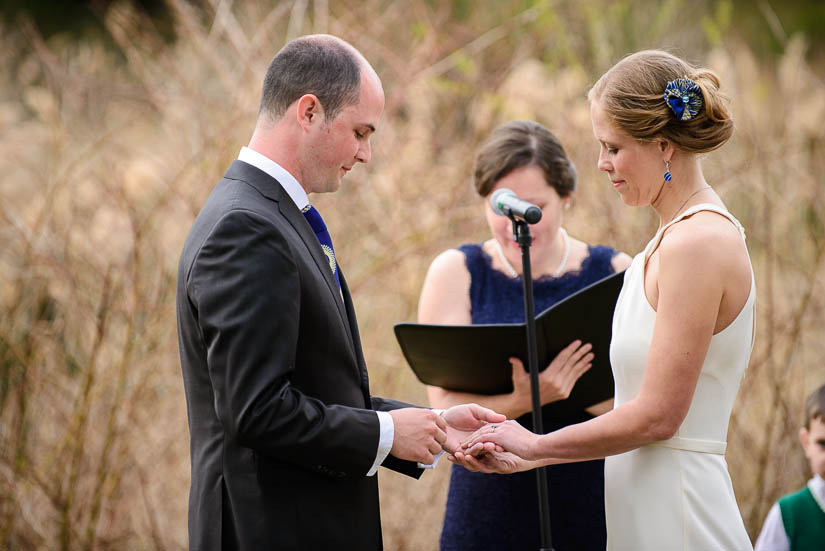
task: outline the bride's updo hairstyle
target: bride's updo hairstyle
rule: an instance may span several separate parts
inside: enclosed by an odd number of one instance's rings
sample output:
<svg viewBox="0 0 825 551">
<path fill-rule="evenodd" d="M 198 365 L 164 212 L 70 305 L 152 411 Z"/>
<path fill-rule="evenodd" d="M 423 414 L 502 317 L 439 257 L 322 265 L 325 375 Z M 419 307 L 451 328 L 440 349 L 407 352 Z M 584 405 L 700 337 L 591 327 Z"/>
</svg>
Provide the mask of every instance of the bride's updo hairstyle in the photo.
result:
<svg viewBox="0 0 825 551">
<path fill-rule="evenodd" d="M 627 56 L 606 72 L 589 91 L 588 98 L 591 102 L 597 102 L 616 126 L 630 136 L 642 142 L 660 138 L 666 139 L 679 149 L 691 153 L 703 153 L 715 150 L 727 142 L 733 133 L 734 125 L 727 106 L 728 99 L 720 90 L 719 77 L 707 68 L 697 68 L 669 53 L 657 50 L 646 50 Z"/>
</svg>

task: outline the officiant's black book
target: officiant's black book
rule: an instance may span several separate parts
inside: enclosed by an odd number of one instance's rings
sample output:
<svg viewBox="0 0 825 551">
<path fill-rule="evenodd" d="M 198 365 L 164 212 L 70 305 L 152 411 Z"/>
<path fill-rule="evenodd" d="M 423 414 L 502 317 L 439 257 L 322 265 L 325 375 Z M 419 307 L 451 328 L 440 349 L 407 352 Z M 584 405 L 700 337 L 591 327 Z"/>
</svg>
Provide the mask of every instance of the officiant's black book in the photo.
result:
<svg viewBox="0 0 825 551">
<path fill-rule="evenodd" d="M 395 325 L 395 334 L 405 357 L 418 378 L 422 383 L 452 390 L 482 394 L 497 394 L 512 392 L 512 367 L 507 359 L 514 356 L 521 359 L 527 370 L 527 331 L 525 323 L 468 325 L 464 326 L 400 323 Z M 565 298 L 536 316 L 537 352 L 539 370 L 545 369 L 556 355 L 576 338 L 592 344 L 595 357 L 592 366 L 577 382 L 568 399 L 549 404 L 552 415 L 562 415 L 581 410 L 614 396 L 614 384 L 609 358 L 613 313 L 624 278 L 624 270 L 602 279 Z"/>
</svg>

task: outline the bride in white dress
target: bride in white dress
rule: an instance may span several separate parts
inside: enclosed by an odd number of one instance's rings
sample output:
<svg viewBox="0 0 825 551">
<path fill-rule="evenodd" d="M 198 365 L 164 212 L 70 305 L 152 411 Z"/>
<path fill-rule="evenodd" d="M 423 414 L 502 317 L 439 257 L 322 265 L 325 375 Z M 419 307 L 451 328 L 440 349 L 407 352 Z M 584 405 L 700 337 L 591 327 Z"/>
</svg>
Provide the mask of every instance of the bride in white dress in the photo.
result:
<svg viewBox="0 0 825 551">
<path fill-rule="evenodd" d="M 610 354 L 616 389 L 614 410 L 597 418 L 540 437 L 512 422 L 484 427 L 466 441 L 464 450 L 450 459 L 483 472 L 514 472 L 549 464 L 606 457 L 605 471 L 608 550 L 672 550 L 753 549 L 736 503 L 724 456 L 730 412 L 753 345 L 755 284 L 741 226 L 703 177 L 700 155 L 724 145 L 734 130 L 716 75 L 662 51 L 643 51 L 623 59 L 600 78 L 589 94 L 593 132 L 600 145 L 599 166 L 628 206 L 651 205 L 660 217 L 659 230 L 627 270 L 614 315 Z"/>
</svg>

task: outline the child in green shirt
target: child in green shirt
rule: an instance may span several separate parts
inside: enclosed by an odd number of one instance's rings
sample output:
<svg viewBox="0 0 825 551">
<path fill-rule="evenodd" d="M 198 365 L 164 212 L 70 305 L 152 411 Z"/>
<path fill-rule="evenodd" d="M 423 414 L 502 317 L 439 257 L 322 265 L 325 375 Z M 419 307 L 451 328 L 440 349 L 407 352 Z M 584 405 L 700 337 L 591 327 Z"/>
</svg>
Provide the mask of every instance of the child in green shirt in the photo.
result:
<svg viewBox="0 0 825 551">
<path fill-rule="evenodd" d="M 814 474 L 806 486 L 797 492 L 783 496 L 773 506 L 769 512 L 755 547 L 756 551 L 825 551 L 825 412 L 825 384 L 808 397 L 805 409 L 805 426 L 800 429 L 800 439 Z"/>
</svg>

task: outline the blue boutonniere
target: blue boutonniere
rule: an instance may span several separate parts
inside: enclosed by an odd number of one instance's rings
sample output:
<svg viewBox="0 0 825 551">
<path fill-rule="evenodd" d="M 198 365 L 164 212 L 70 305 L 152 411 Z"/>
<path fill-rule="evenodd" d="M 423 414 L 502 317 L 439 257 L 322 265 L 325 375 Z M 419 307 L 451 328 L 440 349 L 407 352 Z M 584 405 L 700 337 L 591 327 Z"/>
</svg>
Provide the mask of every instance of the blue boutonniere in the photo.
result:
<svg viewBox="0 0 825 551">
<path fill-rule="evenodd" d="M 664 100 L 676 116 L 677 120 L 684 121 L 691 119 L 698 114 L 703 104 L 703 99 L 700 87 L 693 81 L 687 78 L 678 78 L 668 82 L 664 94 Z"/>
</svg>

